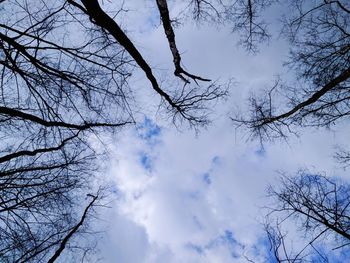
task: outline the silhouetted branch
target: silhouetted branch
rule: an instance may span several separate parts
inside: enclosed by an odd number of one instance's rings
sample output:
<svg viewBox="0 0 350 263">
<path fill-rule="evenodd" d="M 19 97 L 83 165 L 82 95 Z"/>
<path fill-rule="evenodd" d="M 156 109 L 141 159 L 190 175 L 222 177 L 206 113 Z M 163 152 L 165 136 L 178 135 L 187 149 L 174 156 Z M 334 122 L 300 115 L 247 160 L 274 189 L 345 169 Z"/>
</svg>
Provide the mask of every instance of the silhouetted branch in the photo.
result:
<svg viewBox="0 0 350 263">
<path fill-rule="evenodd" d="M 48 261 L 48 263 L 52 263 L 55 262 L 62 253 L 66 246 L 69 241 L 72 237 L 78 230 L 82 225 L 86 219 L 88 213 L 91 208 L 96 200 L 97 200 L 98 196 L 92 196 L 92 199 L 88 205 L 85 209 L 78 224 L 75 225 L 63 239 L 60 244 L 58 249 L 56 250 L 54 254 Z"/>
<path fill-rule="evenodd" d="M 175 66 L 175 70 L 174 74 L 182 79 L 185 83 L 189 83 L 188 79 L 186 79 L 183 75 L 192 79 L 195 81 L 197 80 L 204 81 L 211 81 L 208 79 L 202 78 L 189 73 L 182 68 L 181 63 L 181 57 L 176 45 L 175 36 L 172 25 L 166 0 L 157 0 L 157 4 L 160 14 L 164 29 L 166 36 L 167 37 L 170 49 L 173 56 L 173 61 Z"/>
<path fill-rule="evenodd" d="M 334 249 L 343 248 L 349 245 L 350 235 L 350 185 L 321 175 L 313 175 L 303 172 L 293 178 L 285 176 L 281 177 L 281 185 L 278 189 L 270 187 L 269 192 L 270 197 L 276 201 L 276 205 L 272 208 L 267 219 L 268 222 L 266 230 L 271 244 L 275 251 L 276 258 L 279 258 L 283 262 L 284 258 L 289 262 L 294 262 L 310 255 L 312 250 L 323 260 L 327 262 L 326 256 L 321 254 L 315 246 L 317 242 L 332 238 L 337 245 Z M 298 223 L 300 231 L 306 239 L 306 244 L 295 253 L 285 248 L 281 249 L 287 236 L 282 234 L 280 229 L 288 217 Z M 270 221 L 272 216 L 278 217 L 276 226 L 272 226 Z M 283 250 L 284 256 L 278 254 Z"/>
</svg>

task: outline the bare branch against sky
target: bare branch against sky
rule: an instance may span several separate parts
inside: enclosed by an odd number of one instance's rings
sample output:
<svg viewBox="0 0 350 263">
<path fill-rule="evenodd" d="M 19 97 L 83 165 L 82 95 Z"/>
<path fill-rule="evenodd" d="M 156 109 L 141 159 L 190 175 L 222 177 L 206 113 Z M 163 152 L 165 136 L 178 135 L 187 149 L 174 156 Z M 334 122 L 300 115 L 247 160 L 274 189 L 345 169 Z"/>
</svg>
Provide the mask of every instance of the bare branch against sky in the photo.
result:
<svg viewBox="0 0 350 263">
<path fill-rule="evenodd" d="M 349 166 L 348 123 L 350 108 L 350 5 L 349 1 L 307 0 L 284 1 L 274 0 L 149 0 L 145 1 L 51 0 L 0 0 L 0 262 L 234 262 L 306 262 L 314 260 L 329 262 L 349 253 L 349 180 L 340 177 Z M 275 169 L 283 171 L 284 176 L 274 181 Z M 267 217 L 257 206 L 266 207 L 271 200 Z M 311 167 L 314 172 L 294 172 L 300 168 Z M 289 139 L 290 144 L 279 143 L 278 138 Z M 319 128 L 331 128 L 338 136 L 332 136 L 329 130 Z M 257 223 L 258 218 L 264 218 L 263 227 Z M 107 230 L 100 236 L 98 229 Z M 303 145 L 295 137 L 299 134 Z M 265 190 L 269 184 L 268 198 Z"/>
</svg>

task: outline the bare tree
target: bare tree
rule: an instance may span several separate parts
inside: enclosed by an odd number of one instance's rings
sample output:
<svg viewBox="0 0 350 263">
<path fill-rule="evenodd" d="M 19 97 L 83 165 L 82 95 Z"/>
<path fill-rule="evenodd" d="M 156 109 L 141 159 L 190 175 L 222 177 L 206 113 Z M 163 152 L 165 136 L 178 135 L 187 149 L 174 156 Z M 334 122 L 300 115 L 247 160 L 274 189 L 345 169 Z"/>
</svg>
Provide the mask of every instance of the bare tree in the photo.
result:
<svg viewBox="0 0 350 263">
<path fill-rule="evenodd" d="M 319 127 L 328 127 L 337 123 L 342 120 L 346 120 L 349 115 L 349 89 L 350 67 L 349 61 L 350 43 L 350 7 L 348 1 L 309 1 L 299 0 L 291 2 L 290 14 L 285 15 L 283 33 L 290 41 L 292 47 L 290 59 L 287 65 L 296 72 L 297 82 L 290 84 L 279 80 L 270 91 L 260 96 L 252 97 L 250 101 L 251 105 L 251 117 L 234 117 L 234 121 L 244 125 L 251 129 L 254 135 L 263 139 L 287 136 L 291 132 L 295 132 L 295 128 L 308 126 Z M 277 97 L 277 94 L 284 94 L 285 98 Z M 288 105 L 287 110 L 283 105 Z"/>
<path fill-rule="evenodd" d="M 117 45 L 111 53 L 113 42 L 104 42 L 104 37 L 100 35 L 85 37 L 81 43 L 76 43 L 68 39 L 78 25 L 70 14 L 66 3 L 48 2 L 7 1 L 1 4 L 0 58 L 1 70 L 0 129 L 1 145 L 0 174 L 0 260 L 6 262 L 45 262 L 47 258 L 76 223 L 75 215 L 79 210 L 85 192 L 89 190 L 89 181 L 96 167 L 96 155 L 87 142 L 89 134 L 105 130 L 114 130 L 134 121 L 125 109 L 127 105 L 124 87 L 129 73 L 125 70 L 125 65 L 131 63 Z M 109 112 L 108 107 L 116 113 Z"/>
<path fill-rule="evenodd" d="M 68 1 L 72 6 L 76 7 L 89 17 L 92 22 L 116 41 L 124 48 L 142 70 L 154 89 L 168 105 L 167 109 L 174 115 L 173 121 L 176 121 L 178 115 L 182 119 L 187 120 L 191 126 L 204 125 L 208 124 L 208 118 L 202 111 L 207 109 L 203 103 L 215 100 L 226 95 L 228 91 L 224 90 L 214 82 L 210 84 L 204 89 L 200 89 L 198 85 L 187 87 L 190 82 L 186 80 L 184 85 L 178 88 L 173 97 L 169 95 L 159 84 L 153 72 L 151 67 L 145 60 L 133 43 L 114 20 L 101 8 L 98 1 L 81 1 L 83 5 L 79 5 L 76 1 Z M 158 1 L 163 3 L 163 8 L 159 8 L 164 25 L 168 25 L 166 35 L 169 40 L 171 51 L 175 54 L 174 61 L 176 68 L 175 75 L 185 80 L 182 74 L 195 80 L 208 81 L 210 79 L 205 79 L 191 74 L 183 70 L 180 63 L 180 57 L 176 49 L 174 32 L 170 33 L 169 29 L 171 29 L 168 12 L 167 13 L 166 1 Z"/>
<path fill-rule="evenodd" d="M 0 262 L 54 262 L 64 251 L 82 225 L 87 223 L 88 215 L 98 198 L 94 196 L 83 212 L 80 207 L 85 201 L 86 193 L 93 191 L 92 179 L 99 170 L 98 155 L 88 142 L 97 139 L 100 133 L 115 132 L 122 128 L 135 123 L 134 110 L 135 92 L 127 83 L 134 70 L 142 70 L 154 91 L 162 101 L 162 106 L 176 123 L 185 121 L 194 127 L 209 124 L 208 111 L 210 102 L 226 95 L 227 91 L 216 83 L 189 73 L 182 68 L 178 50 L 170 49 L 177 58 L 175 65 L 175 75 L 183 80 L 176 86 L 164 83 L 160 85 L 152 68 L 112 16 L 103 10 L 98 1 L 47 1 L 7 0 L 0 3 L 0 167 Z M 175 35 L 171 28 L 168 9 L 159 9 L 171 48 L 175 45 Z M 193 83 L 184 78 L 204 82 L 204 86 Z"/>
<path fill-rule="evenodd" d="M 171 16 L 167 0 L 155 0 L 173 59 L 175 82 L 160 82 L 155 71 L 125 31 L 118 23 L 111 12 L 106 11 L 98 0 L 37 1 L 19 0 L 0 1 L 0 139 L 0 238 L 6 240 L 0 246 L 0 259 L 6 262 L 28 261 L 37 262 L 54 261 L 63 251 L 72 236 L 85 220 L 85 215 L 93 203 L 88 204 L 81 220 L 76 216 L 80 203 L 91 189 L 91 180 L 98 169 L 97 155 L 88 141 L 102 133 L 115 132 L 122 128 L 135 123 L 134 111 L 135 91 L 128 83 L 134 71 L 141 70 L 148 82 L 149 86 L 160 101 L 160 107 L 165 110 L 175 124 L 185 122 L 196 128 L 208 124 L 211 103 L 227 95 L 227 90 L 210 78 L 194 74 L 182 64 L 181 49 L 176 40 L 174 24 L 177 18 Z M 274 104 L 274 91 L 287 87 L 277 82 L 275 88 L 263 98 L 252 98 L 252 119 L 235 119 L 247 125 L 260 137 L 282 136 L 295 125 L 327 126 L 348 115 L 349 71 L 349 5 L 343 1 L 315 1 L 297 0 L 292 3 L 292 14 L 285 19 L 284 33 L 293 45 L 290 67 L 297 69 L 299 79 L 303 81 L 302 88 L 288 87 L 288 101 L 291 108 L 281 113 Z M 258 43 L 268 40 L 270 36 L 263 14 L 264 10 L 278 0 L 185 0 L 194 20 L 201 22 L 206 20 L 229 24 L 233 30 L 241 34 L 240 43 L 250 51 L 256 51 Z"/>
<path fill-rule="evenodd" d="M 329 246 L 334 246 L 330 249 L 336 250 L 349 251 L 350 241 L 350 186 L 342 181 L 316 174 L 309 174 L 304 171 L 294 177 L 281 176 L 281 184 L 277 189 L 270 187 L 269 192 L 270 197 L 273 198 L 275 204 L 268 215 L 265 229 L 272 249 L 276 258 L 281 262 L 308 262 L 311 258 L 316 256 L 320 262 L 328 262 L 328 255 L 330 257 Z M 298 249 L 292 248 L 290 244 L 291 240 L 288 236 L 287 232 L 282 233 L 283 225 L 285 229 L 288 222 L 296 222 L 298 228 L 303 238 L 301 239 L 305 244 Z"/>
<path fill-rule="evenodd" d="M 278 2 L 278 0 L 237 0 L 233 1 L 225 0 L 189 0 L 186 10 L 190 10 L 192 13 L 192 18 L 199 22 L 210 21 L 208 22 L 228 25 L 232 30 L 232 32 L 238 33 L 239 37 L 238 43 L 248 51 L 254 53 L 258 51 L 258 44 L 268 41 L 271 36 L 268 28 L 268 24 L 263 17 L 266 9 L 272 5 Z"/>
<path fill-rule="evenodd" d="M 349 95 L 350 75 L 350 1 L 329 1 L 325 0 L 313 1 L 298 0 L 288 3 L 288 13 L 284 13 L 282 33 L 289 41 L 291 47 L 289 59 L 285 66 L 289 67 L 291 74 L 295 73 L 295 81 L 291 82 L 278 78 L 270 89 L 263 91 L 249 99 L 250 106 L 249 113 L 243 116 L 239 115 L 231 118 L 238 126 L 242 125 L 250 130 L 253 137 L 258 137 L 261 141 L 279 138 L 285 138 L 291 134 L 298 134 L 299 128 L 310 127 L 330 127 L 348 119 L 350 110 L 350 99 Z M 330 262 L 329 256 L 332 249 L 337 251 L 348 252 L 350 242 L 349 200 L 350 188 L 347 182 L 319 175 L 310 175 L 303 171 L 294 177 L 282 176 L 281 185 L 279 189 L 269 188 L 269 194 L 275 201 L 272 211 L 268 216 L 265 228 L 272 252 L 277 262 L 315 262 L 315 256 L 317 262 Z M 287 234 L 288 222 L 292 224 L 296 222 L 305 245 L 296 250 L 290 244 L 294 239 Z M 349 157 L 349 151 L 340 146 L 335 157 L 344 167 L 348 167 Z"/>
</svg>

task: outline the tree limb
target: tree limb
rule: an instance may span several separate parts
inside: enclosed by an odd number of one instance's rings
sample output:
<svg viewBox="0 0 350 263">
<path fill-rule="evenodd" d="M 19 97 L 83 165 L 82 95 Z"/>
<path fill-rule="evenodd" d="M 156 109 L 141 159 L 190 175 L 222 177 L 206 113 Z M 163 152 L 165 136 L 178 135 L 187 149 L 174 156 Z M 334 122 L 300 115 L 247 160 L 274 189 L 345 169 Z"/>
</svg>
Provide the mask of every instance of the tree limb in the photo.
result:
<svg viewBox="0 0 350 263">
<path fill-rule="evenodd" d="M 314 93 L 311 97 L 295 106 L 294 108 L 283 114 L 278 115 L 261 119 L 261 122 L 257 123 L 256 126 L 261 126 L 275 122 L 289 117 L 301 110 L 307 106 L 312 104 L 319 100 L 321 97 L 338 85 L 343 82 L 349 79 L 350 77 L 350 68 L 348 68 L 338 76 L 329 82 L 319 90 Z"/>
<path fill-rule="evenodd" d="M 132 42 L 115 21 L 107 14 L 103 11 L 98 2 L 98 0 L 81 0 L 82 3 L 86 9 L 87 13 L 94 22 L 94 23 L 102 28 L 112 35 L 126 50 L 140 67 L 144 72 L 146 76 L 151 83 L 154 90 L 171 105 L 175 109 L 180 112 L 182 111 L 181 107 L 175 102 L 171 98 L 166 92 L 162 90 L 157 81 L 153 73 L 151 68 L 134 45 Z"/>
<path fill-rule="evenodd" d="M 72 136 L 65 139 L 57 146 L 53 147 L 41 148 L 30 151 L 29 150 L 25 150 L 19 151 L 3 156 L 0 157 L 0 163 L 2 163 L 10 160 L 16 158 L 23 156 L 35 156 L 36 154 L 49 152 L 56 151 L 64 147 L 67 142 L 77 137 L 79 132 Z"/>
<path fill-rule="evenodd" d="M 98 197 L 96 194 L 96 196 L 88 195 L 93 197 L 92 201 L 91 201 L 85 209 L 83 214 L 78 224 L 74 227 L 72 229 L 62 241 L 59 247 L 54 254 L 48 261 L 48 263 L 52 263 L 56 261 L 57 259 L 61 254 L 62 253 L 71 237 L 77 232 L 80 227 L 84 222 L 86 218 L 87 214 L 89 210 L 93 205 L 95 201 L 96 201 Z"/>
<path fill-rule="evenodd" d="M 116 127 L 121 126 L 132 123 L 131 122 L 113 123 L 92 123 L 84 122 L 84 124 L 76 124 L 68 123 L 60 121 L 48 121 L 41 118 L 37 116 L 17 110 L 12 108 L 1 106 L 0 107 L 0 115 L 8 115 L 12 117 L 19 118 L 25 120 L 31 121 L 47 127 L 55 127 L 55 126 L 73 129 L 82 130 L 86 130 L 95 127 Z"/>
<path fill-rule="evenodd" d="M 163 26 L 166 36 L 167 37 L 170 49 L 173 56 L 173 60 L 175 68 L 174 75 L 180 78 L 187 83 L 189 83 L 189 80 L 185 78 L 182 74 L 194 80 L 194 81 L 198 80 L 203 81 L 212 81 L 209 79 L 201 78 L 201 77 L 194 75 L 191 74 L 184 70 L 181 65 L 181 57 L 176 45 L 175 36 L 171 23 L 171 21 L 167 4 L 167 0 L 156 0 L 157 4 L 160 14 Z"/>
</svg>

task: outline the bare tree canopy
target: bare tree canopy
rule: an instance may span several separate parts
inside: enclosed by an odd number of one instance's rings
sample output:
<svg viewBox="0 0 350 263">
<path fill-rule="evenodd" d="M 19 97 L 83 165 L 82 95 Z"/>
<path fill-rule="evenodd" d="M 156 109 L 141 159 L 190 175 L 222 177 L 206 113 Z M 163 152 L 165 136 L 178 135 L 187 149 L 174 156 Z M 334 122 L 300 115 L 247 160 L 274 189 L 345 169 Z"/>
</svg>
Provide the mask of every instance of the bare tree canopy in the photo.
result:
<svg viewBox="0 0 350 263">
<path fill-rule="evenodd" d="M 258 51 L 258 45 L 262 42 L 268 41 L 272 35 L 269 32 L 268 24 L 264 18 L 264 13 L 267 8 L 279 1 L 277 0 L 238 0 L 234 1 L 224 0 L 190 0 L 188 6 L 192 13 L 192 17 L 199 22 L 207 21 L 222 24 L 226 24 L 231 28 L 233 32 L 237 32 L 239 35 L 238 43 L 242 45 L 246 50 L 253 53 Z"/>
<path fill-rule="evenodd" d="M 231 118 L 236 125 L 245 127 L 249 130 L 252 137 L 260 139 L 260 143 L 278 138 L 286 138 L 291 134 L 299 134 L 300 130 L 305 127 L 329 128 L 342 122 L 348 122 L 350 110 L 350 99 L 349 95 L 350 79 L 350 1 L 332 1 L 322 0 L 316 1 L 296 0 L 286 4 L 289 8 L 282 18 L 282 36 L 286 38 L 290 45 L 290 56 L 285 64 L 293 80 L 285 80 L 281 77 L 277 78 L 272 87 L 250 97 L 249 102 L 250 108 L 248 114 L 238 114 Z M 348 257 L 350 240 L 349 201 L 350 188 L 348 183 L 333 177 L 310 173 L 303 171 L 294 176 L 281 176 L 280 187 L 271 187 L 268 194 L 274 201 L 266 220 L 265 229 L 270 246 L 270 250 L 276 262 L 333 262 L 331 257 L 338 253 L 343 254 L 344 258 Z M 336 160 L 346 169 L 349 164 L 349 150 L 339 146 L 335 155 Z M 300 246 L 301 239 L 297 239 L 295 233 L 288 233 L 295 222 L 304 243 Z"/>
<path fill-rule="evenodd" d="M 173 73 L 163 82 L 157 69 L 149 62 L 127 27 L 118 21 L 119 10 L 106 10 L 102 0 L 33 1 L 25 0 L 0 0 L 0 241 L 0 262 L 55 262 L 89 221 L 89 217 L 95 210 L 103 196 L 94 183 L 97 173 L 102 173 L 99 156 L 91 141 L 101 140 L 102 135 L 115 133 L 137 123 L 136 113 L 147 111 L 148 105 L 137 105 L 143 99 L 138 91 L 143 90 L 155 95 L 148 99 L 175 125 L 184 124 L 196 130 L 211 123 L 210 115 L 216 102 L 228 95 L 228 86 L 215 81 L 216 76 L 203 76 L 194 69 L 185 67 L 182 43 L 177 42 L 175 26 L 189 18 L 199 24 L 210 23 L 227 26 L 235 33 L 236 41 L 250 53 L 258 52 L 260 43 L 270 41 L 268 7 L 281 4 L 285 12 L 281 17 L 282 35 L 289 40 L 291 51 L 287 66 L 295 73 L 297 81 L 291 83 L 278 79 L 272 89 L 262 95 L 250 97 L 250 114 L 232 118 L 239 125 L 247 126 L 253 135 L 263 140 L 287 135 L 296 132 L 295 128 L 308 126 L 328 127 L 348 118 L 350 110 L 350 5 L 349 1 L 297 0 L 288 3 L 276 0 L 182 0 L 182 10 L 174 16 L 171 9 L 172 0 L 153 0 L 172 61 Z M 280 206 L 278 210 L 295 217 L 314 239 L 298 254 L 287 253 L 281 229 L 265 226 L 276 258 L 285 257 L 282 261 L 298 262 L 303 259 L 304 252 L 318 240 L 332 238 L 338 242 L 336 249 L 348 248 L 349 238 L 349 188 L 346 184 L 340 185 L 325 177 L 304 175 L 295 179 L 284 179 L 281 190 L 271 190 L 271 195 L 277 199 Z M 345 149 L 338 151 L 336 157 L 342 163 L 348 166 L 350 153 Z M 135 72 L 146 80 L 142 86 L 131 85 Z"/>
<path fill-rule="evenodd" d="M 128 80 L 136 69 L 143 71 L 151 87 L 163 102 L 162 106 L 174 121 L 187 122 L 194 127 L 205 125 L 209 122 L 207 110 L 210 102 L 226 95 L 226 90 L 216 83 L 190 74 L 183 70 L 179 59 L 176 65 L 176 75 L 188 77 L 194 80 L 204 81 L 205 86 L 198 85 L 187 80 L 176 87 L 165 87 L 166 83 L 160 85 L 154 72 L 133 43 L 113 18 L 104 11 L 98 1 L 1 1 L 0 12 L 0 69 L 1 73 L 0 86 L 0 228 L 0 262 L 54 262 L 61 254 L 73 235 L 79 230 L 96 199 L 88 203 L 82 218 L 78 218 L 85 195 L 91 191 L 91 184 L 94 173 L 98 171 L 97 155 L 89 143 L 92 136 L 107 132 L 115 132 L 128 125 L 134 124 L 134 87 L 128 86 Z M 169 26 L 170 18 L 165 8 L 165 15 L 161 12 L 164 25 Z M 175 44 L 174 32 L 172 32 L 172 43 Z"/>
<path fill-rule="evenodd" d="M 269 188 L 269 195 L 275 200 L 276 204 L 274 208 L 270 211 L 266 225 L 266 229 L 271 247 L 278 262 L 308 262 L 310 254 L 318 256 L 319 262 L 329 262 L 328 251 L 321 251 L 325 242 L 335 250 L 339 250 L 345 253 L 349 251 L 350 239 L 350 187 L 347 183 L 316 174 L 309 174 L 304 171 L 293 177 L 283 176 L 281 179 L 281 185 L 277 188 Z M 290 246 L 290 237 L 282 230 L 289 218 L 296 222 L 302 236 L 306 237 L 306 244 L 297 249 Z M 269 217 L 274 217 L 273 222 Z"/>
<path fill-rule="evenodd" d="M 251 116 L 232 118 L 236 123 L 245 125 L 252 131 L 253 135 L 264 139 L 280 137 L 284 137 L 291 133 L 296 132 L 296 127 L 314 126 L 319 127 L 328 127 L 348 118 L 349 112 L 349 84 L 350 72 L 349 45 L 350 9 L 348 1 L 308 1 L 298 0 L 291 3 L 291 13 L 284 18 L 283 35 L 287 37 L 291 44 L 290 58 L 287 65 L 296 72 L 298 81 L 291 84 L 279 79 L 270 91 L 260 96 L 250 98 L 251 110 Z M 283 94 L 284 99 L 276 95 Z"/>
</svg>

